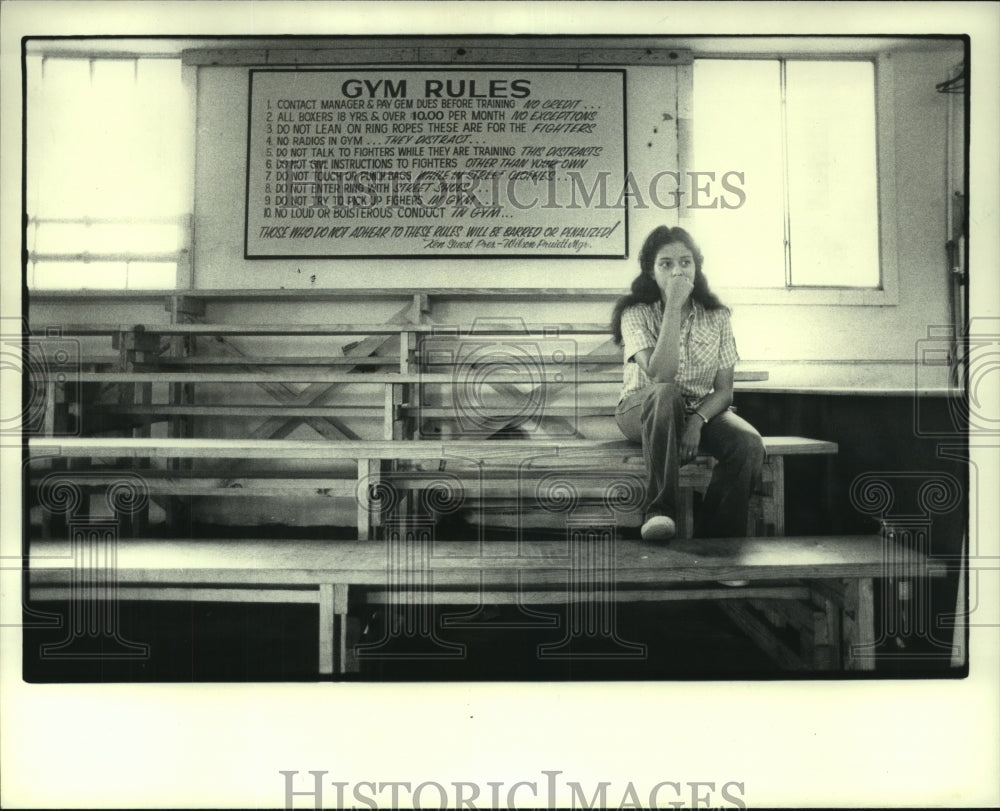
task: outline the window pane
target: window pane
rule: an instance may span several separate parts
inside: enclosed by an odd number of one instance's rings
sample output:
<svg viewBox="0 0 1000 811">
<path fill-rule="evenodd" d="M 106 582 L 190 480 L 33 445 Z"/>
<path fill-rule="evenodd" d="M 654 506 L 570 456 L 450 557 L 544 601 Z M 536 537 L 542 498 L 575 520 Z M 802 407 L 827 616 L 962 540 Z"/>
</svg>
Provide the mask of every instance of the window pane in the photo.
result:
<svg viewBox="0 0 1000 811">
<path fill-rule="evenodd" d="M 124 262 L 113 263 L 101 262 L 80 263 L 68 262 L 39 262 L 34 264 L 30 282 L 34 289 L 127 289 L 127 268 Z"/>
<path fill-rule="evenodd" d="M 711 185 L 719 199 L 719 207 L 693 210 L 694 235 L 705 255 L 705 272 L 714 287 L 785 286 L 785 277 L 781 133 L 780 65 L 777 60 L 695 60 L 693 74 L 693 171 L 714 172 L 717 181 Z M 730 176 L 729 185 L 742 189 L 746 200 L 739 208 L 723 208 L 723 201 L 738 206 L 739 196 L 726 192 L 721 183 L 726 172 L 742 172 L 743 180 Z M 699 203 L 712 199 L 704 194 Z"/>
<path fill-rule="evenodd" d="M 128 268 L 128 288 L 133 289 L 169 289 L 175 286 L 177 270 L 177 262 L 132 262 Z"/>
<path fill-rule="evenodd" d="M 174 287 L 178 254 L 186 243 L 193 157 L 192 111 L 182 79 L 180 59 L 72 59 L 34 57 L 28 58 L 27 137 L 27 200 L 29 217 L 28 242 L 31 256 L 40 258 L 30 280 L 33 286 L 102 287 L 150 286 L 142 280 L 155 279 L 156 287 Z M 70 262 L 46 263 L 45 258 L 83 256 L 74 275 L 68 272 Z M 126 259 L 154 261 L 139 273 L 124 272 Z M 172 280 L 166 281 L 167 268 L 174 268 Z"/>
<path fill-rule="evenodd" d="M 793 61 L 786 64 L 786 112 L 792 285 L 799 286 L 822 285 L 876 287 L 880 284 L 879 264 L 874 66 L 871 62 Z"/>
</svg>

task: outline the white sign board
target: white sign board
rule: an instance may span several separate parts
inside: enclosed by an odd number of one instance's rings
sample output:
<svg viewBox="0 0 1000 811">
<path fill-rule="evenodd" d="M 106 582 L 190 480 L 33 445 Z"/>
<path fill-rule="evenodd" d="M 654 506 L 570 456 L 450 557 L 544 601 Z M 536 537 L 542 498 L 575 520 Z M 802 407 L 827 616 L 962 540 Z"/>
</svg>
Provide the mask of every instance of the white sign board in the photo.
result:
<svg viewBox="0 0 1000 811">
<path fill-rule="evenodd" d="M 622 258 L 626 253 L 624 70 L 522 70 L 507 67 L 488 70 L 255 69 L 250 71 L 245 258 L 505 256 Z"/>
</svg>

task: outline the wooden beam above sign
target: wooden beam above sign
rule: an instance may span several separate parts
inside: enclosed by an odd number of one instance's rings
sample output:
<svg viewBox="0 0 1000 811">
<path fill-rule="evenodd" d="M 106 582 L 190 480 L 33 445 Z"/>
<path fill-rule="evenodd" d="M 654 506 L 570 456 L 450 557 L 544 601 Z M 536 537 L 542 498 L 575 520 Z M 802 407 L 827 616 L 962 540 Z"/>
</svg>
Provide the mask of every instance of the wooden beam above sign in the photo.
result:
<svg viewBox="0 0 1000 811">
<path fill-rule="evenodd" d="M 693 54 L 689 49 L 672 47 L 668 44 L 650 44 L 644 47 L 634 44 L 624 47 L 613 42 L 590 41 L 583 43 L 577 40 L 560 44 L 551 40 L 532 45 L 530 38 L 518 38 L 517 42 L 481 42 L 436 38 L 433 45 L 379 41 L 364 44 L 354 40 L 338 45 L 321 45 L 304 40 L 301 47 L 291 47 L 286 43 L 269 43 L 272 47 L 197 49 L 185 50 L 182 55 L 184 64 L 198 66 L 268 66 L 313 65 L 484 64 L 563 65 L 666 66 L 691 64 Z"/>
</svg>

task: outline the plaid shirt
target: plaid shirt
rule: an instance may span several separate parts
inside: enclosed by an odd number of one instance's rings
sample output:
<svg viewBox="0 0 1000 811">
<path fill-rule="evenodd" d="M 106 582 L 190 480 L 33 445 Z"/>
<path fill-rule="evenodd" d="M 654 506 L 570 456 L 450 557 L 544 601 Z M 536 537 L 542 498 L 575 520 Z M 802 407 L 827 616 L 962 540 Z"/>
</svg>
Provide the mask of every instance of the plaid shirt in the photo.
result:
<svg viewBox="0 0 1000 811">
<path fill-rule="evenodd" d="M 730 312 L 726 309 L 708 311 L 699 303 L 692 300 L 693 309 L 680 327 L 680 352 L 678 369 L 675 379 L 685 397 L 687 409 L 695 409 L 707 395 L 712 392 L 717 371 L 733 367 L 739 358 L 731 325 Z M 621 399 L 650 385 L 650 379 L 634 360 L 635 354 L 643 349 L 655 348 L 664 312 L 663 301 L 652 304 L 641 303 L 627 308 L 622 315 L 621 328 L 624 346 L 624 382 Z"/>
</svg>

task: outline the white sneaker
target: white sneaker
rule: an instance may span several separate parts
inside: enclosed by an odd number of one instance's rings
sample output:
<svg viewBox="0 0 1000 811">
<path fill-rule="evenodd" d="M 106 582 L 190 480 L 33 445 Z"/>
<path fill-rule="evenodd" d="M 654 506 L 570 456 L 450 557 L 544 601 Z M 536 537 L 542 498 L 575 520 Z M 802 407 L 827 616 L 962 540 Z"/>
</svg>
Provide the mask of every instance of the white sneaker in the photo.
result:
<svg viewBox="0 0 1000 811">
<path fill-rule="evenodd" d="M 660 515 L 651 515 L 644 523 L 641 528 L 640 533 L 643 540 L 660 541 L 669 540 L 675 536 L 676 532 L 676 528 L 674 520 L 668 516 Z"/>
</svg>

